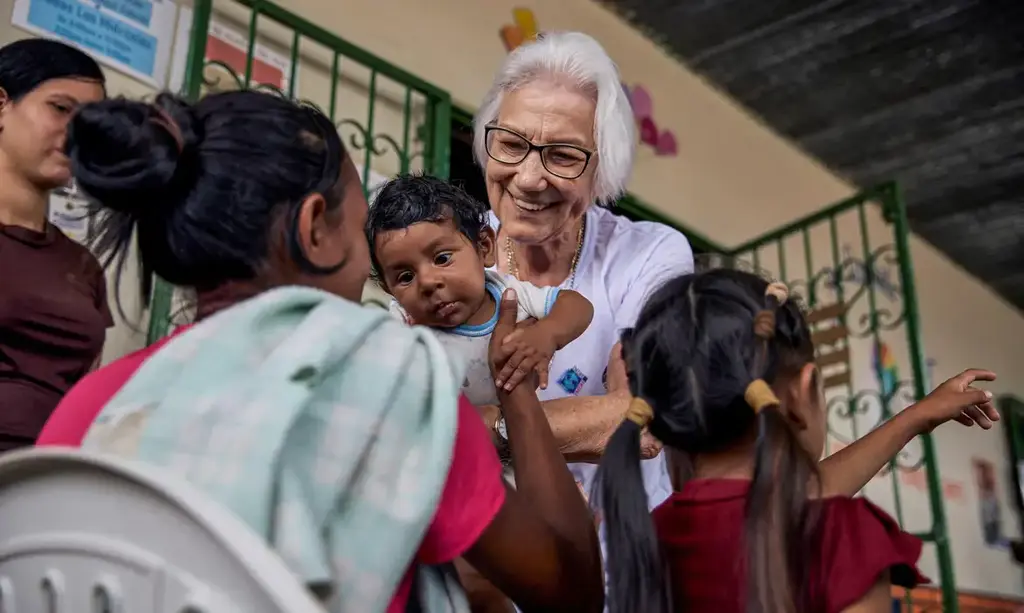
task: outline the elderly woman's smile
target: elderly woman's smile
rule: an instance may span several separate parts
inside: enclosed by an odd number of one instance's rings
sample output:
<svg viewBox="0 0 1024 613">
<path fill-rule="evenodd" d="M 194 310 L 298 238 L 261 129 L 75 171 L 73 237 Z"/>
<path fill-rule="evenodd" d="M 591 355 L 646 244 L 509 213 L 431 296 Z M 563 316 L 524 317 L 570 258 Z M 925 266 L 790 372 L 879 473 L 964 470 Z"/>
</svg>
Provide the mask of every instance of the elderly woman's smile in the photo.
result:
<svg viewBox="0 0 1024 613">
<path fill-rule="evenodd" d="M 532 244 L 544 242 L 559 234 L 575 232 L 586 209 L 594 201 L 593 180 L 598 161 L 595 154 L 594 129 L 595 100 L 593 95 L 551 79 L 543 79 L 525 85 L 507 94 L 502 101 L 497 120 L 489 129 L 486 138 L 487 155 L 485 176 L 490 198 L 502 223 L 504 235 L 519 243 Z"/>
</svg>

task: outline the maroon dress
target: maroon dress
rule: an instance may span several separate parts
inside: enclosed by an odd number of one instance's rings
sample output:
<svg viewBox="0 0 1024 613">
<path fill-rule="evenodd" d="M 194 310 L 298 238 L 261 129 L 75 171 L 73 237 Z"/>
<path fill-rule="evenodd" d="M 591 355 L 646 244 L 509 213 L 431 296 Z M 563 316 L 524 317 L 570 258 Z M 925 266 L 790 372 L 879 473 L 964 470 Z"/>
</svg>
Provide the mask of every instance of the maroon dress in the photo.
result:
<svg viewBox="0 0 1024 613">
<path fill-rule="evenodd" d="M 107 302 L 104 274 L 97 260 L 86 248 L 67 237 L 51 224 L 42 232 L 0 224 L 0 452 L 33 444 L 43 425 L 66 391 L 88 371 L 102 351 L 106 330 L 113 322 Z"/>
<path fill-rule="evenodd" d="M 743 613 L 746 609 L 746 578 L 739 561 L 745 559 L 744 532 L 745 506 L 749 480 L 712 479 L 692 481 L 653 511 L 653 517 L 668 567 L 675 609 L 689 613 Z M 819 607 L 807 613 L 839 613 L 860 600 L 886 571 L 894 585 L 910 588 L 927 581 L 915 568 L 922 549 L 922 541 L 901 530 L 892 517 L 864 498 L 834 497 L 820 501 L 818 561 L 810 568 L 809 599 Z"/>
</svg>

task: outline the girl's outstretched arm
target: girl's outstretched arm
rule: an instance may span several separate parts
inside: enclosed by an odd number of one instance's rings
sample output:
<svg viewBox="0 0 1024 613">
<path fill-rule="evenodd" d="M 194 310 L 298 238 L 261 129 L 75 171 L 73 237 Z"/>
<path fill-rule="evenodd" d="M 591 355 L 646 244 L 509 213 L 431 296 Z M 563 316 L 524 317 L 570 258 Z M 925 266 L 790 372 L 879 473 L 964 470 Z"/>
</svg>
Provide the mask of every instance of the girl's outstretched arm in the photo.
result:
<svg viewBox="0 0 1024 613">
<path fill-rule="evenodd" d="M 992 428 L 992 422 L 999 420 L 998 412 L 991 403 L 992 393 L 971 387 L 975 381 L 993 381 L 997 377 L 993 372 L 976 369 L 969 369 L 943 383 L 922 400 L 902 411 L 857 441 L 824 459 L 820 465 L 822 496 L 853 496 L 858 492 L 915 437 L 951 420 L 970 426 L 976 423 L 984 429 Z"/>
</svg>

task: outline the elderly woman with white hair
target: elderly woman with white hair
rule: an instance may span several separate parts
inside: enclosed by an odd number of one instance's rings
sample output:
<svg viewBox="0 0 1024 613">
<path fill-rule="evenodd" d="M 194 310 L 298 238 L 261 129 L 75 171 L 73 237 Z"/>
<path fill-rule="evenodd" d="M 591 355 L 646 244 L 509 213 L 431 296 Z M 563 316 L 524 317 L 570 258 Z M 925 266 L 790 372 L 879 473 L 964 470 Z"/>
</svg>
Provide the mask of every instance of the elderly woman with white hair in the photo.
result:
<svg viewBox="0 0 1024 613">
<path fill-rule="evenodd" d="M 558 286 L 582 293 L 594 306 L 593 322 L 582 336 L 555 354 L 549 372 L 552 383 L 539 392 L 545 415 L 574 476 L 585 492 L 593 491 L 597 460 L 628 409 L 630 397 L 617 344 L 622 330 L 633 326 L 646 299 L 667 280 L 694 271 L 693 251 L 684 235 L 660 223 L 630 221 L 608 209 L 623 193 L 632 170 L 636 142 L 633 115 L 614 62 L 594 39 L 582 33 L 549 33 L 509 54 L 475 118 L 475 155 L 483 170 L 498 246 L 497 270 L 537 286 Z M 950 419 L 987 428 L 997 416 L 988 402 L 972 406 L 982 392 L 969 387 L 970 382 L 994 376 L 970 370 L 939 387 L 931 396 L 820 463 L 820 495 L 854 495 L 914 437 Z M 667 499 L 674 489 L 658 443 L 644 434 L 642 472 L 650 508 Z M 484 418 L 498 440 L 504 439 L 505 424 L 498 407 L 483 407 Z M 463 578 L 475 578 L 469 569 Z"/>
<path fill-rule="evenodd" d="M 580 292 L 593 303 L 594 317 L 583 336 L 555 354 L 550 370 L 552 383 L 539 392 L 548 420 L 566 458 L 577 461 L 569 466 L 583 490 L 589 493 L 602 447 L 629 407 L 624 373 L 613 355 L 621 330 L 633 325 L 648 295 L 669 278 L 693 271 L 693 255 L 687 239 L 674 229 L 654 222 L 635 222 L 614 214 L 609 207 L 623 194 L 632 171 L 636 141 L 634 116 L 614 63 L 596 40 L 580 32 L 550 33 L 515 50 L 503 64 L 475 119 L 475 155 L 483 169 L 498 242 L 498 271 L 539 286 L 558 286 Z M 672 486 L 655 440 L 647 439 L 643 472 L 651 506 L 657 505 L 669 495 Z M 485 420 L 500 441 L 504 436 L 504 421 L 497 407 L 485 407 Z"/>
<path fill-rule="evenodd" d="M 585 492 L 592 491 L 597 461 L 608 439 L 624 418 L 630 398 L 617 344 L 622 330 L 633 326 L 646 299 L 668 279 L 694 271 L 693 255 L 687 239 L 674 229 L 658 223 L 630 221 L 608 209 L 624 191 L 632 169 L 636 138 L 633 115 L 614 62 L 594 39 L 582 33 L 548 33 L 512 52 L 503 64 L 475 119 L 475 154 L 483 170 L 498 246 L 497 270 L 537 286 L 558 286 L 578 291 L 594 305 L 593 322 L 582 336 L 555 354 L 549 372 L 553 384 L 538 392 L 548 421 L 573 474 Z M 820 463 L 822 495 L 855 495 L 885 464 L 916 436 L 949 419 L 990 428 L 995 411 L 964 403 L 961 396 L 950 394 L 948 381 L 929 397 Z M 658 443 L 644 434 L 642 472 L 651 509 L 672 494 L 672 481 Z M 498 440 L 504 439 L 504 422 L 499 407 L 483 407 L 484 418 Z M 972 390 L 965 384 L 954 385 L 963 392 Z"/>
</svg>

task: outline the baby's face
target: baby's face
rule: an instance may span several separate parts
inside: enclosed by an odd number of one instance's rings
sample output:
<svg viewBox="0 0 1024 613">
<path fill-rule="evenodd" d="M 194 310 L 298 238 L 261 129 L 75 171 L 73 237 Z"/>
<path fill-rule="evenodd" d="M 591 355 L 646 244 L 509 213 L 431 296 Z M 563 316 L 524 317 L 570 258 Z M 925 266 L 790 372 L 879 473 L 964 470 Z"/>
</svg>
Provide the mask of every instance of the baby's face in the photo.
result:
<svg viewBox="0 0 1024 613">
<path fill-rule="evenodd" d="M 458 230 L 451 220 L 440 222 L 421 222 L 403 229 L 382 232 L 377 237 L 373 248 L 387 289 L 414 323 L 431 327 L 451 328 L 464 324 L 485 323 L 492 313 L 487 313 L 483 321 L 478 322 L 487 298 L 484 280 L 484 269 L 493 263 L 493 241 L 489 233 L 477 247 Z"/>
</svg>

